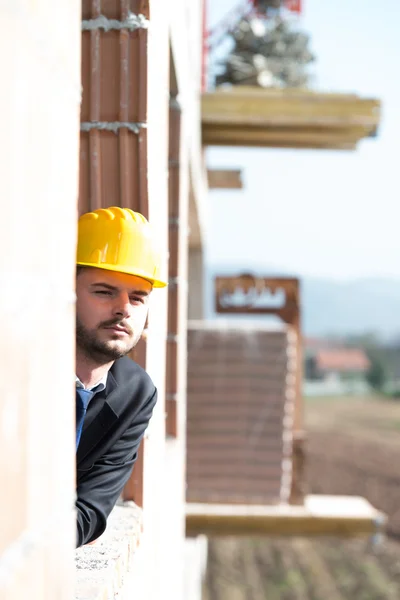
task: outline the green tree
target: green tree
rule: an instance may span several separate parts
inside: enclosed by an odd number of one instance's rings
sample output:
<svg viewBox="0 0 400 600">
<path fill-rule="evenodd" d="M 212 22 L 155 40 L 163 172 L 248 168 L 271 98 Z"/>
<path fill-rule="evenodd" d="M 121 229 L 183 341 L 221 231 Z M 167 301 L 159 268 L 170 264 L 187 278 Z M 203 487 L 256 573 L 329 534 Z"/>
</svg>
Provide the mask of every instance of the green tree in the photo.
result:
<svg viewBox="0 0 400 600">
<path fill-rule="evenodd" d="M 386 382 L 387 376 L 385 366 L 381 358 L 375 354 L 370 353 L 369 360 L 370 358 L 370 367 L 367 373 L 366 377 L 368 382 L 372 388 L 378 391 L 384 391 L 384 387 Z"/>
</svg>

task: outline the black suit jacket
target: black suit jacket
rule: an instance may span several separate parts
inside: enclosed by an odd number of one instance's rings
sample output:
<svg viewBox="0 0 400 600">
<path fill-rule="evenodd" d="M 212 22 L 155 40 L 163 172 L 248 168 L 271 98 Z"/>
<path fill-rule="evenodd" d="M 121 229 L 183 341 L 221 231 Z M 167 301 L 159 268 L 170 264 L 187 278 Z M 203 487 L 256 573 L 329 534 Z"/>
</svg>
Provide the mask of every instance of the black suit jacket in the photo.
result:
<svg viewBox="0 0 400 600">
<path fill-rule="evenodd" d="M 157 395 L 156 388 L 147 373 L 139 365 L 125 357 L 116 361 L 109 372 L 106 389 L 96 394 L 89 404 L 77 453 L 77 547 L 97 539 L 106 528 L 106 521 L 132 471 L 140 443 L 153 411 Z"/>
</svg>

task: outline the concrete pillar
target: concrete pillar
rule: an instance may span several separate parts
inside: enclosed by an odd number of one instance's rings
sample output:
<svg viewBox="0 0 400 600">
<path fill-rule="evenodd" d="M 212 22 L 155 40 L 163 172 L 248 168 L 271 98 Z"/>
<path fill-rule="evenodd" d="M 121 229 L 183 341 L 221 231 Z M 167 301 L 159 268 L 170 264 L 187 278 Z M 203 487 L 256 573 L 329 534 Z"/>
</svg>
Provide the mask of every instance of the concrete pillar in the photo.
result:
<svg viewBox="0 0 400 600">
<path fill-rule="evenodd" d="M 73 552 L 75 544 L 74 483 L 74 345 L 75 265 L 79 138 L 80 84 L 80 1 L 73 0 L 44 0 L 23 3 L 10 0 L 0 3 L 0 66 L 2 77 L 0 109 L 3 116 L 0 155 L 1 174 L 0 263 L 0 349 L 2 376 L 2 391 L 0 395 L 0 515 L 0 599 L 7 600 L 55 598 L 69 600 L 73 597 L 74 577 Z"/>
<path fill-rule="evenodd" d="M 188 308 L 188 316 L 189 320 L 199 320 L 204 318 L 204 298 L 203 253 L 202 248 L 189 248 L 189 285 Z"/>
</svg>

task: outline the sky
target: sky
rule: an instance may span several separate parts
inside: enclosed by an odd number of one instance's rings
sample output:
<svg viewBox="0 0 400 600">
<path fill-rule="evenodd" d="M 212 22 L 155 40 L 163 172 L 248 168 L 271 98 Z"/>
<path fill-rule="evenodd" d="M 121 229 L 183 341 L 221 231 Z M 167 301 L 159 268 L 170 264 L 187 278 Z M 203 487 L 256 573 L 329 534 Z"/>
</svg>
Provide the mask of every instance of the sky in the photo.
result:
<svg viewBox="0 0 400 600">
<path fill-rule="evenodd" d="M 380 98 L 382 102 L 382 119 L 377 138 L 362 141 L 355 152 L 227 148 L 208 148 L 206 165 L 213 168 L 242 168 L 244 190 L 210 191 L 206 208 L 205 248 L 206 262 L 209 266 L 218 265 L 274 268 L 284 273 L 340 280 L 367 277 L 386 277 L 400 279 L 400 39 L 397 29 L 400 18 L 400 2 L 396 0 L 303 0 L 304 9 L 299 28 L 311 35 L 311 49 L 318 59 L 312 66 L 315 87 L 321 91 L 350 92 L 366 97 Z M 241 0 L 208 0 L 209 27 L 221 20 Z"/>
</svg>

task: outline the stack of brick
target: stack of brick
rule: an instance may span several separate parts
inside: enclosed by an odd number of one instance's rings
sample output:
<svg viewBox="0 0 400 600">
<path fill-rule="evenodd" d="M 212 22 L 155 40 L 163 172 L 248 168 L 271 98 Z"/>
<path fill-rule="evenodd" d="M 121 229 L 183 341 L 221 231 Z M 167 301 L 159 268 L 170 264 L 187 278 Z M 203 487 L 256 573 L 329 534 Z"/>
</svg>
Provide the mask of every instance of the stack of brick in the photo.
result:
<svg viewBox="0 0 400 600">
<path fill-rule="evenodd" d="M 246 322 L 242 328 L 236 323 L 229 327 L 208 323 L 192 322 L 188 332 L 188 359 L 187 472 L 188 482 L 187 501 L 199 503 L 242 503 L 270 505 L 289 500 L 291 484 L 294 392 L 295 377 L 289 376 L 296 364 L 292 357 L 296 336 L 287 326 L 273 327 L 255 327 Z"/>
</svg>

